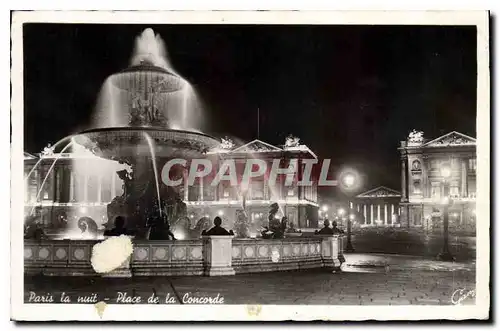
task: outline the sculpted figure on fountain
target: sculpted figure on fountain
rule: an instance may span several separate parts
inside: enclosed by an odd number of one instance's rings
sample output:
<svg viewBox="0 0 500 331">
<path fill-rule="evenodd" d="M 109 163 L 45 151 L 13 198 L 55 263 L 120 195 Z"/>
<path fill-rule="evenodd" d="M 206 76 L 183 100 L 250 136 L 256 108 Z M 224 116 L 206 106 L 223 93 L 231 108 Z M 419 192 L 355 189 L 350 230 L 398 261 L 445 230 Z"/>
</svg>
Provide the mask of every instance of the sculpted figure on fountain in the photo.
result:
<svg viewBox="0 0 500 331">
<path fill-rule="evenodd" d="M 269 217 L 268 215 L 269 226 L 264 229 L 261 233 L 262 234 L 262 238 L 267 239 L 280 239 L 284 238 L 284 234 L 286 229 L 287 223 L 287 218 L 283 217 L 280 222 L 278 215 L 279 210 L 279 206 L 276 202 L 270 205 Z"/>
</svg>

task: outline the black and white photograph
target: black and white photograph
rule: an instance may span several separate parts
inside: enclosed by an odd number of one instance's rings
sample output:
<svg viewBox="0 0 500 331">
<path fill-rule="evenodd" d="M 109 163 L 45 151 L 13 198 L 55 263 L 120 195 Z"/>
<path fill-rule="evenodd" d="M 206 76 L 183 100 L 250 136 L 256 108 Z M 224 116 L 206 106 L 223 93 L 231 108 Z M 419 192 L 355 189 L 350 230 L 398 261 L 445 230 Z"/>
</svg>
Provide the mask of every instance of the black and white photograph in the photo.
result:
<svg viewBox="0 0 500 331">
<path fill-rule="evenodd" d="M 11 256 L 12 320 L 149 321 L 394 320 L 488 319 L 490 306 L 490 118 L 488 12 L 379 12 L 284 13 L 162 12 L 14 12 L 12 15 Z"/>
</svg>

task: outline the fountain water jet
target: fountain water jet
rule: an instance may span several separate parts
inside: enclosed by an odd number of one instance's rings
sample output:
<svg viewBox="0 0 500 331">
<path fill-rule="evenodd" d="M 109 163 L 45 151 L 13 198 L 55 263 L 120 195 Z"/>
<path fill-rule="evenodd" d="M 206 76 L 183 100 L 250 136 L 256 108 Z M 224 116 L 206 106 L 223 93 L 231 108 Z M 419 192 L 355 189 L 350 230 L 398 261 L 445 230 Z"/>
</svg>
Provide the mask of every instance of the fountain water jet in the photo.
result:
<svg viewBox="0 0 500 331">
<path fill-rule="evenodd" d="M 44 179 L 41 184 L 40 188 L 37 193 L 35 200 L 36 201 L 38 201 L 40 194 L 42 191 L 44 187 L 44 185 L 51 174 L 52 171 L 56 163 L 60 158 L 64 152 L 69 147 L 74 143 L 72 142 L 70 142 L 64 147 L 54 160 L 51 165 Z M 34 213 L 33 212 L 36 207 L 36 205 L 34 205 L 31 210 L 30 215 Z"/>
<path fill-rule="evenodd" d="M 144 61 L 149 62 L 156 66 L 173 71 L 172 67 L 167 59 L 166 48 L 164 42 L 160 36 L 154 33 L 154 32 L 151 28 L 147 28 L 136 38 L 135 43 L 134 54 L 129 65 L 133 66 L 140 65 Z"/>
<path fill-rule="evenodd" d="M 105 112 L 97 115 L 106 123 L 104 128 L 100 122 L 97 128 L 84 131 L 75 136 L 75 141 L 99 157 L 117 161 L 130 167 L 130 172 L 126 169 L 116 172 L 123 182 L 123 194 L 114 198 L 107 207 L 108 221 L 119 215 L 127 217 L 127 227 L 137 233 L 139 238 L 148 232 L 146 219 L 151 212 L 155 210 L 155 201 L 159 201 L 158 206 L 168 206 L 164 212 L 171 223 L 185 214 L 186 207 L 179 193 L 179 188 L 168 187 L 159 183 L 156 165 L 178 157 L 189 159 L 202 157 L 206 152 L 219 144 L 218 140 L 202 133 L 186 130 L 188 101 L 181 105 L 172 102 L 184 92 L 193 92 L 188 82 L 170 68 L 166 59 L 162 40 L 152 30 L 146 29 L 136 42 L 136 54 L 132 57 L 131 66 L 120 72 L 110 76 L 103 87 L 104 96 L 98 111 Z M 174 125 L 185 130 L 172 130 Z M 189 93 L 187 99 L 195 93 Z M 143 144 L 145 136 L 147 144 Z M 153 171 L 150 170 L 153 161 Z"/>
<path fill-rule="evenodd" d="M 150 151 L 152 160 L 152 164 L 155 178 L 155 183 L 157 194 L 158 207 L 160 216 L 162 216 L 161 200 L 160 195 L 158 177 L 158 172 L 157 168 L 155 152 L 154 147 L 154 143 L 150 136 L 145 132 L 144 131 L 144 136 L 148 144 Z"/>
<path fill-rule="evenodd" d="M 35 164 L 29 172 L 24 179 L 26 180 L 24 181 L 28 180 L 33 172 L 34 171 L 38 168 L 39 164 L 43 161 L 43 158 L 40 158 Z M 55 144 L 52 147 L 53 151 L 54 150 L 61 144 L 72 138 L 72 136 L 68 136 L 60 140 Z M 59 153 L 62 153 L 66 150 L 67 146 L 62 149 L 64 150 Z"/>
</svg>

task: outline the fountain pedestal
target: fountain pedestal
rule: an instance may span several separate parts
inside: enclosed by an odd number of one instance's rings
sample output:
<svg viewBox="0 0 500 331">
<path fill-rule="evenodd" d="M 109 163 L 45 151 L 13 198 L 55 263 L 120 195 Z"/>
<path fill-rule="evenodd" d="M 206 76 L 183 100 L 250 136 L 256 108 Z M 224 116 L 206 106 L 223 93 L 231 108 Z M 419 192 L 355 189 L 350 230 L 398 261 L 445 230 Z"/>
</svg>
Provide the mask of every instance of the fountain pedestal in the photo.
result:
<svg viewBox="0 0 500 331">
<path fill-rule="evenodd" d="M 232 243 L 233 235 L 214 235 L 212 236 L 203 236 L 204 251 L 205 259 L 205 274 L 209 276 L 216 276 L 235 275 L 235 271 L 232 266 Z"/>
<path fill-rule="evenodd" d="M 341 247 L 340 248 L 341 241 L 341 237 L 338 235 L 317 235 L 322 237 L 321 250 L 324 266 L 333 270 L 334 271 L 339 271 L 343 260 L 346 261 L 343 257 Z"/>
</svg>

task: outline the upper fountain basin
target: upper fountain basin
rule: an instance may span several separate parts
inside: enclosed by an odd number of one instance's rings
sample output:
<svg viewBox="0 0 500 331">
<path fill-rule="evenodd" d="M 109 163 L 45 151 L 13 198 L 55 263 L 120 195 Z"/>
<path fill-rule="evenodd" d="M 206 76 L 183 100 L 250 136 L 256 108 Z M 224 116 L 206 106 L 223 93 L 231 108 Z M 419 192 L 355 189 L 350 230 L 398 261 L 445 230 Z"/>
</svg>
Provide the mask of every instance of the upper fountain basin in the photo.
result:
<svg viewBox="0 0 500 331">
<path fill-rule="evenodd" d="M 126 158 L 132 156 L 150 156 L 151 152 L 146 141 L 146 135 L 150 137 L 154 142 L 155 153 L 157 157 L 191 157 L 203 154 L 220 144 L 221 143 L 215 138 L 206 134 L 188 131 L 167 129 L 148 127 L 113 127 L 109 128 L 101 128 L 84 131 L 74 136 L 74 141 L 78 144 L 83 146 L 98 156 L 110 159 L 115 159 Z"/>
<path fill-rule="evenodd" d="M 131 66 L 118 73 L 111 75 L 111 83 L 116 87 L 122 90 L 138 92 L 146 92 L 169 93 L 178 91 L 183 89 L 187 82 L 183 78 L 164 68 L 156 66 L 148 61 L 144 60 L 138 65 Z"/>
</svg>

